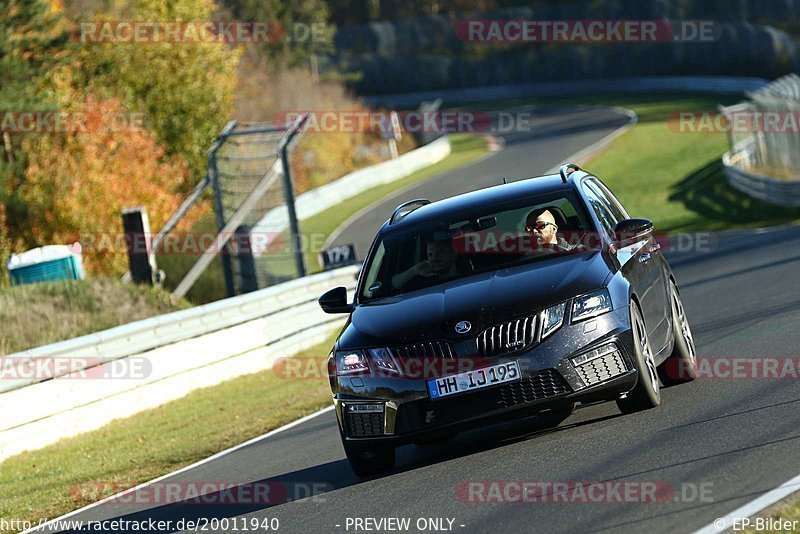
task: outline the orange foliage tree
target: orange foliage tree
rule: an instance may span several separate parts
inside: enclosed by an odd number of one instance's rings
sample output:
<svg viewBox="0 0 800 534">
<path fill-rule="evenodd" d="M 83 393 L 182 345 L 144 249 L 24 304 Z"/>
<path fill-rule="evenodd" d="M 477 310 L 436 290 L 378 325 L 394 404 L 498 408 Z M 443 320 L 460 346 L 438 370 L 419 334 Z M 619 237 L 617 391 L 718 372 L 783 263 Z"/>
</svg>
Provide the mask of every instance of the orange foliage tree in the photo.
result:
<svg viewBox="0 0 800 534">
<path fill-rule="evenodd" d="M 182 201 L 175 186 L 186 181 L 188 171 L 185 162 L 178 157 L 167 157 L 164 148 L 134 115 L 127 113 L 118 99 L 98 101 L 87 97 L 81 117 L 85 117 L 85 125 L 70 127 L 69 131 L 32 136 L 22 142 L 29 161 L 19 193 L 27 203 L 27 223 L 21 226 L 24 242 L 37 244 L 82 242 L 84 266 L 89 273 L 120 275 L 127 269 L 127 257 L 122 232 L 121 209 L 133 206 L 146 206 L 153 232 L 157 231 Z"/>
</svg>

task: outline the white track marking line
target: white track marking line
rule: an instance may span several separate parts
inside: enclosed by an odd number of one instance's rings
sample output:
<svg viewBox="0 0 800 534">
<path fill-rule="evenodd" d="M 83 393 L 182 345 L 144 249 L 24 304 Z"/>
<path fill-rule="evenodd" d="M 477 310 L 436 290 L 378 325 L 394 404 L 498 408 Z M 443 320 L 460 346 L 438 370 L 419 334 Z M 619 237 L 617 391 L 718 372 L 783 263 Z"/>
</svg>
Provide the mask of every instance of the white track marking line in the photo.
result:
<svg viewBox="0 0 800 534">
<path fill-rule="evenodd" d="M 706 526 L 694 532 L 694 534 L 717 534 L 732 528 L 734 519 L 738 519 L 750 517 L 781 500 L 791 494 L 800 490 L 800 474 L 752 501 L 732 511 L 724 516 L 718 518 Z"/>
<path fill-rule="evenodd" d="M 285 425 L 230 448 L 219 452 L 207 458 L 201 460 L 177 470 L 138 485 L 121 492 L 49 521 L 34 528 L 26 530 L 22 534 L 38 531 L 56 523 L 62 521 L 80 513 L 113 500 L 157 482 L 190 470 L 236 451 L 250 445 L 292 428 L 323 414 L 331 411 L 335 408 L 332 405 L 303 417 Z"/>
</svg>

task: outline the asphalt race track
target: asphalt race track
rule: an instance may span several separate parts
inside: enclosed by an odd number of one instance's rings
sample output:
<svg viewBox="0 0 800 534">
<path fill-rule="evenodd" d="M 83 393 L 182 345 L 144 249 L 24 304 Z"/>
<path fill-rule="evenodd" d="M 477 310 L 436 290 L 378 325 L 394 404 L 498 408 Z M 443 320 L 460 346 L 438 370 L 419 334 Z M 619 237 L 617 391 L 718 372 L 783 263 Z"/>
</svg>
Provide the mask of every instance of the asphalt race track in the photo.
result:
<svg viewBox="0 0 800 534">
<path fill-rule="evenodd" d="M 353 527 L 355 518 L 411 518 L 410 531 L 416 532 L 419 518 L 446 518 L 441 528 L 465 532 L 689 532 L 705 525 L 800 473 L 800 388 L 796 379 L 720 378 L 721 371 L 707 373 L 693 383 L 662 390 L 662 406 L 645 412 L 622 417 L 614 403 L 582 406 L 555 430 L 544 430 L 540 419 L 531 418 L 463 434 L 449 441 L 422 447 L 412 445 L 399 449 L 396 473 L 363 481 L 352 475 L 341 445 L 332 411 L 170 478 L 166 482 L 266 483 L 288 493 L 275 504 L 105 504 L 85 511 L 69 519 L 171 520 L 209 518 L 280 519 L 279 533 L 367 532 Z M 700 358 L 737 358 L 796 357 L 800 348 L 797 331 L 800 314 L 800 294 L 796 278 L 800 257 L 799 227 L 696 236 L 671 242 L 667 255 L 674 269 L 693 328 Z M 542 173 L 581 148 L 596 141 L 626 122 L 627 117 L 608 110 L 542 111 L 540 127 L 527 134 L 508 136 L 506 150 L 467 168 L 433 178 L 366 213 L 339 238 L 339 242 L 356 242 L 361 252 L 397 202 L 422 195 L 434 199 L 498 183 L 503 175 L 512 180 Z M 466 503 L 463 489 L 469 481 L 508 481 L 601 481 L 650 482 L 667 491 L 659 503 L 615 502 Z M 210 531 L 235 531 L 231 524 Z M 304 500 L 282 501 L 310 495 Z"/>
</svg>

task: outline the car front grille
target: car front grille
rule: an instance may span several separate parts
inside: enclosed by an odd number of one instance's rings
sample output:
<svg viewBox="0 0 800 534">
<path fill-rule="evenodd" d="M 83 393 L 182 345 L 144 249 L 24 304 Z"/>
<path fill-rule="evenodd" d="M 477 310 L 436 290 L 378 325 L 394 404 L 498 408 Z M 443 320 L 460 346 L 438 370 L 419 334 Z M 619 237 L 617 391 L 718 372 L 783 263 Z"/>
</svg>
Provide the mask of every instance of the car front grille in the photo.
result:
<svg viewBox="0 0 800 534">
<path fill-rule="evenodd" d="M 479 356 L 495 356 L 513 352 L 526 348 L 533 344 L 537 340 L 538 315 L 522 318 L 490 327 L 485 330 L 476 338 L 477 349 Z"/>
<path fill-rule="evenodd" d="M 430 427 L 463 421 L 495 410 L 513 407 L 569 393 L 573 391 L 556 369 L 544 369 L 535 376 L 523 378 L 520 382 L 479 390 L 469 394 L 457 395 L 436 400 L 425 399 L 407 403 L 401 403 L 398 410 L 395 428 L 395 434 L 402 434 Z"/>
<path fill-rule="evenodd" d="M 430 341 L 395 347 L 391 348 L 395 356 L 402 359 L 409 358 L 454 358 L 454 353 L 449 343 L 445 341 Z"/>
<path fill-rule="evenodd" d="M 505 385 L 499 388 L 499 399 L 498 404 L 505 407 L 509 407 L 527 403 L 571 392 L 572 390 L 560 373 L 554 369 L 544 369 L 534 376 L 524 378 L 519 382 Z"/>
<path fill-rule="evenodd" d="M 599 357 L 593 359 L 580 365 L 575 366 L 576 370 L 586 386 L 591 386 L 627 372 L 627 368 L 619 350 L 613 350 Z"/>
<path fill-rule="evenodd" d="M 347 435 L 351 437 L 362 437 L 384 435 L 384 413 L 351 413 L 347 412 L 345 416 Z"/>
</svg>

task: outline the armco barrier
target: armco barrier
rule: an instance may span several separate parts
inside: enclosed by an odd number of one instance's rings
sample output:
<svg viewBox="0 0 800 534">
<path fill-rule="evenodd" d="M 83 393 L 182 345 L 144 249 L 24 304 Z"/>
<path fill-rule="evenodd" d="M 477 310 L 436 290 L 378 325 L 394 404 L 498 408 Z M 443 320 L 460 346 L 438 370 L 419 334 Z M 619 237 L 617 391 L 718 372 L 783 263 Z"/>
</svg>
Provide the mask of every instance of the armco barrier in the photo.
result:
<svg viewBox="0 0 800 534">
<path fill-rule="evenodd" d="M 736 156 L 732 156 L 730 152 L 726 152 L 723 158 L 724 173 L 730 186 L 749 196 L 760 200 L 768 204 L 785 207 L 800 207 L 800 180 L 781 180 L 748 172 L 736 163 Z"/>
<path fill-rule="evenodd" d="M 0 461 L 23 451 L 42 447 L 60 439 L 96 429 L 115 419 L 125 417 L 181 397 L 198 388 L 210 386 L 241 375 L 268 369 L 278 357 L 291 355 L 321 342 L 344 321 L 342 316 L 324 314 L 315 301 L 326 289 L 341 285 L 353 290 L 358 267 L 353 266 L 296 280 L 245 295 L 150 319 L 3 358 L 99 357 L 107 362 L 93 369 L 92 376 L 98 376 L 117 359 L 135 356 L 148 362 L 148 376 L 129 378 L 74 378 L 74 374 L 25 385 L 17 381 L 2 385 L 7 391 L 0 396 Z"/>
<path fill-rule="evenodd" d="M 416 106 L 423 101 L 430 101 L 441 97 L 448 105 L 496 101 L 534 97 L 582 95 L 594 95 L 600 93 L 632 93 L 679 92 L 742 94 L 746 92 L 755 91 L 767 85 L 768 81 L 762 78 L 748 77 L 702 76 L 653 76 L 640 77 L 550 82 L 545 81 L 529 84 L 519 84 L 473 87 L 458 89 L 369 96 L 364 97 L 365 102 L 374 107 L 407 108 Z"/>
</svg>

